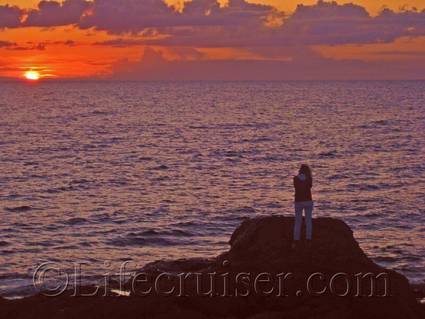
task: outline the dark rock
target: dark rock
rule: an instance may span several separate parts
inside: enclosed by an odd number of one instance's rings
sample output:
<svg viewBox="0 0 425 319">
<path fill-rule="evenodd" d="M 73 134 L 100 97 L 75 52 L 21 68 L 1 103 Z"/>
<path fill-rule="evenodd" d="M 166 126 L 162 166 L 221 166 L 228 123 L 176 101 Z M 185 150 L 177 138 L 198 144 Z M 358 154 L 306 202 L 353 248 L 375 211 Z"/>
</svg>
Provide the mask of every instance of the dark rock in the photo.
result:
<svg viewBox="0 0 425 319">
<path fill-rule="evenodd" d="M 378 266 L 367 257 L 354 239 L 351 229 L 342 221 L 329 218 L 314 219 L 312 244 L 303 243 L 295 249 L 291 249 L 293 218 L 272 216 L 245 220 L 234 232 L 230 240 L 230 250 L 213 259 L 183 259 L 175 261 L 161 261 L 149 264 L 142 269 L 149 283 L 161 273 L 166 272 L 171 286 L 179 281 L 179 273 L 188 275 L 182 296 L 157 294 L 141 295 L 141 288 L 131 286 L 131 280 L 124 287 L 131 290 L 130 297 L 113 297 L 111 293 L 103 297 L 103 290 L 95 297 L 71 297 L 69 292 L 53 299 L 39 295 L 20 300 L 8 301 L 0 298 L 0 318 L 196 318 L 239 318 L 262 319 L 287 318 L 369 319 L 384 318 L 417 319 L 425 317 L 424 309 L 416 300 L 418 293 L 413 291 L 405 277 L 395 272 Z M 384 275 L 376 280 L 376 286 L 372 295 L 366 280 L 358 292 L 356 278 L 358 273 L 373 276 Z M 258 283 L 258 276 L 267 276 L 271 281 Z M 206 295 L 212 279 L 214 286 L 213 293 Z M 279 281 L 283 274 L 290 274 L 287 281 Z M 286 290 L 278 296 L 280 282 Z M 245 277 L 241 282 L 235 279 L 242 273 Z M 314 273 L 310 288 L 305 285 Z M 84 287 L 81 291 L 93 291 L 93 287 Z M 276 288 L 270 295 L 266 293 L 271 287 Z M 326 287 L 326 291 L 321 294 L 317 292 Z M 245 297 L 240 294 L 250 291 Z M 347 291 L 347 282 L 351 287 Z"/>
<path fill-rule="evenodd" d="M 214 263 L 214 259 L 196 258 L 189 259 L 167 260 L 163 260 L 152 262 L 143 267 L 143 271 L 151 273 L 162 272 L 174 273 L 187 272 L 194 272 L 203 271 L 211 267 Z"/>
</svg>

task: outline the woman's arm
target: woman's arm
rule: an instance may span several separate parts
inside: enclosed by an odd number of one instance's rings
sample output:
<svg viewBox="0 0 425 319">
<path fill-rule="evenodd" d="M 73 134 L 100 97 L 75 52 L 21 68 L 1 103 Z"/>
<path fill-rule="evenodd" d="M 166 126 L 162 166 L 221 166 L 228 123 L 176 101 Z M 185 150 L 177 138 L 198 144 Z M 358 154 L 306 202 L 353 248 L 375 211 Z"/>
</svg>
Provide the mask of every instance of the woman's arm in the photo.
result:
<svg viewBox="0 0 425 319">
<path fill-rule="evenodd" d="M 295 176 L 294 176 L 293 180 L 294 188 L 297 188 L 298 187 L 300 182 L 298 178 Z"/>
</svg>

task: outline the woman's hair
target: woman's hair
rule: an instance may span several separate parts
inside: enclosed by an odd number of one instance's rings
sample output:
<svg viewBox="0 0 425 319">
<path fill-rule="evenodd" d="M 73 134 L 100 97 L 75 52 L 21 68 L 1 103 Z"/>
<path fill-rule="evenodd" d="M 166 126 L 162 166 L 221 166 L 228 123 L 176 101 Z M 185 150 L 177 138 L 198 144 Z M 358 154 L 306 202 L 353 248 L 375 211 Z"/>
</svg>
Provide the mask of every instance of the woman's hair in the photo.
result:
<svg viewBox="0 0 425 319">
<path fill-rule="evenodd" d="M 312 179 L 312 173 L 310 167 L 306 164 L 302 164 L 299 170 L 299 173 L 302 174 L 306 175 L 308 178 Z"/>
</svg>

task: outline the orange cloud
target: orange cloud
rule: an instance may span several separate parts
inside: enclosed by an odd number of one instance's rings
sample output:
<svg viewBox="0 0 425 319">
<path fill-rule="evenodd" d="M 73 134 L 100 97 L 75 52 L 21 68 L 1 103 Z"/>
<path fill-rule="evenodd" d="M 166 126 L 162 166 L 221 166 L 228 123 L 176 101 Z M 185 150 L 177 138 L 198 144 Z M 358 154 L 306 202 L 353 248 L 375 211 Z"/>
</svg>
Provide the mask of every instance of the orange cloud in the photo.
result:
<svg viewBox="0 0 425 319">
<path fill-rule="evenodd" d="M 341 61 L 346 60 L 379 61 L 385 61 L 389 63 L 394 63 L 402 61 L 425 61 L 425 37 L 412 38 L 410 37 L 402 37 L 392 42 L 386 43 L 356 44 L 350 44 L 335 46 L 315 46 L 314 49 L 324 57 Z"/>
<path fill-rule="evenodd" d="M 43 75 L 47 75 L 62 78 L 85 77 L 93 77 L 110 75 L 111 65 L 124 56 L 128 57 L 130 61 L 139 59 L 140 53 L 140 49 L 136 47 L 110 48 L 98 47 L 91 45 L 95 39 L 102 40 L 110 39 L 110 36 L 103 32 L 96 32 L 96 34 L 92 34 L 86 31 L 65 27 L 56 28 L 48 31 L 33 27 L 35 28 L 15 29 L 8 29 L 2 33 L 2 38 L 11 45 L 5 46 L 0 46 L 0 66 L 3 65 L 3 72 L 0 67 L 0 76 L 18 78 L 22 77 L 23 72 L 30 69 L 36 69 Z M 41 44 L 45 48 L 42 50 L 36 50 Z M 23 48 L 20 50 L 12 50 L 15 48 Z"/>
</svg>

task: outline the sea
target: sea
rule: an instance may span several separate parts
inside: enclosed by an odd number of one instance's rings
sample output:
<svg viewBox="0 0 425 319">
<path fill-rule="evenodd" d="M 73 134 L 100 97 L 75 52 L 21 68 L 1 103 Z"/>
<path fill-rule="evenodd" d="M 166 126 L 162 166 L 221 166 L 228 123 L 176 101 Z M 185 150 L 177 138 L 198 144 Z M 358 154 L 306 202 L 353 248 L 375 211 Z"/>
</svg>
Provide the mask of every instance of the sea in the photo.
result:
<svg viewBox="0 0 425 319">
<path fill-rule="evenodd" d="M 376 263 L 404 274 L 412 283 L 424 283 L 425 273 L 425 81 L 358 81 L 336 82 L 323 81 L 287 82 L 125 82 L 103 81 L 41 81 L 37 83 L 0 82 L 0 296 L 15 298 L 33 293 L 34 274 L 48 263 L 59 273 L 71 274 L 76 265 L 83 265 L 83 278 L 90 280 L 118 270 L 117 266 L 127 261 L 135 269 L 153 261 L 195 257 L 210 258 L 229 249 L 228 241 L 233 231 L 244 219 L 267 215 L 293 216 L 293 177 L 302 163 L 310 164 L 313 172 L 314 217 L 332 217 L 342 219 L 351 227 L 360 246 Z"/>
</svg>

